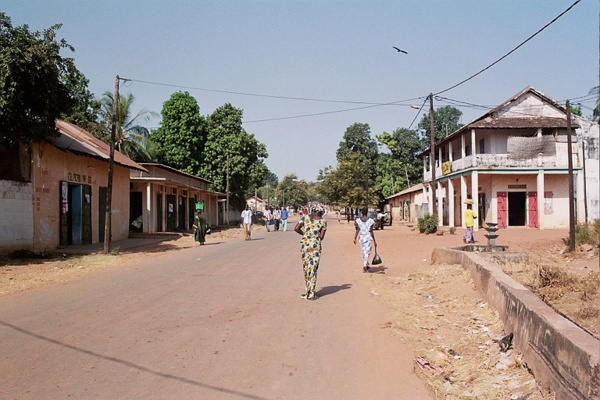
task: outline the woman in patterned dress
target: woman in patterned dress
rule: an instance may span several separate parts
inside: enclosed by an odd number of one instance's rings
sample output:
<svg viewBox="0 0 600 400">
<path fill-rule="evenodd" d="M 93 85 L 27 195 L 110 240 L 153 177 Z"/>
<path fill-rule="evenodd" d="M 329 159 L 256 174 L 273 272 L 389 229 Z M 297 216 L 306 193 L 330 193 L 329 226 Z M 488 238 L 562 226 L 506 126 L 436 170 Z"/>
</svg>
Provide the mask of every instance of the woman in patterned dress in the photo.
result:
<svg viewBox="0 0 600 400">
<path fill-rule="evenodd" d="M 375 224 L 374 220 L 368 217 L 368 208 L 363 208 L 361 217 L 355 220 L 355 229 L 354 244 L 356 244 L 358 236 L 361 247 L 363 262 L 363 272 L 368 272 L 370 268 L 369 263 L 369 259 L 373 244 L 377 248 L 377 244 L 374 237 L 373 228 Z"/>
<path fill-rule="evenodd" d="M 315 293 L 317 274 L 321 253 L 321 243 L 324 238 L 327 227 L 327 222 L 322 217 L 325 211 L 324 207 L 317 205 L 312 207 L 310 213 L 301 217 L 294 230 L 302 236 L 301 243 L 301 255 L 305 280 L 305 291 L 301 294 L 301 298 L 306 299 L 313 300 L 317 298 Z"/>
</svg>

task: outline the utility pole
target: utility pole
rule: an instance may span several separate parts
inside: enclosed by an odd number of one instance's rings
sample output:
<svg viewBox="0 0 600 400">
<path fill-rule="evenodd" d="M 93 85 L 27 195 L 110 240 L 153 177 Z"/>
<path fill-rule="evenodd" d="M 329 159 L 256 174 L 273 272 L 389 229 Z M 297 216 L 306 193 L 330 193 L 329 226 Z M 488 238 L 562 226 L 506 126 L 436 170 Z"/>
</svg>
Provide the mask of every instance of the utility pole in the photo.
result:
<svg viewBox="0 0 600 400">
<path fill-rule="evenodd" d="M 229 154 L 227 154 L 226 173 L 226 221 L 226 225 L 229 226 Z"/>
<path fill-rule="evenodd" d="M 586 226 L 588 223 L 588 216 L 587 195 L 587 179 L 586 164 L 585 147 L 585 143 L 582 138 L 582 159 L 581 161 L 583 169 L 583 182 L 584 204 L 584 212 Z"/>
<path fill-rule="evenodd" d="M 431 180 L 431 186 L 432 212 L 433 215 L 437 215 L 437 189 L 435 173 L 435 165 L 436 161 L 435 150 L 435 135 L 434 116 L 433 99 L 433 95 L 431 92 L 429 96 L 430 102 L 430 125 L 431 147 L 430 158 Z"/>
<path fill-rule="evenodd" d="M 115 144 L 116 138 L 116 133 L 118 121 L 117 112 L 118 114 L 119 88 L 120 78 L 117 74 L 115 81 L 112 116 L 112 121 L 110 145 L 107 189 L 106 198 L 105 221 L 104 244 L 104 253 L 108 254 L 110 250 L 112 215 L 112 191 L 113 181 L 114 159 Z"/>
<path fill-rule="evenodd" d="M 571 131 L 571 120 L 570 103 L 567 99 L 566 104 L 567 132 L 568 156 L 569 201 L 569 252 L 574 252 L 575 248 L 575 213 L 574 194 L 573 171 L 572 146 Z"/>
</svg>

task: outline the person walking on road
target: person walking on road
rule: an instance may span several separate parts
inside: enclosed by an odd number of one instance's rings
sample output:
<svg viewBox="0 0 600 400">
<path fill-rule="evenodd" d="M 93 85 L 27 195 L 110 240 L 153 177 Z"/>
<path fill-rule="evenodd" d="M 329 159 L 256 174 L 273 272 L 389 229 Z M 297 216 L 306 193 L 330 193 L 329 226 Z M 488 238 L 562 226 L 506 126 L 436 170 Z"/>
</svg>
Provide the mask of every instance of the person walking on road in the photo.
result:
<svg viewBox="0 0 600 400">
<path fill-rule="evenodd" d="M 245 236 L 245 240 L 251 240 L 251 234 L 252 216 L 253 214 L 248 205 L 247 204 L 245 210 L 242 211 L 241 216 L 243 223 L 244 230 Z"/>
<path fill-rule="evenodd" d="M 273 210 L 274 222 L 274 230 L 275 232 L 279 231 L 281 214 L 279 207 L 277 207 Z"/>
<path fill-rule="evenodd" d="M 194 240 L 200 243 L 200 245 L 204 245 L 207 229 L 207 222 L 203 215 L 202 216 L 202 211 L 197 211 L 195 216 L 193 225 L 194 233 Z"/>
<path fill-rule="evenodd" d="M 473 201 L 472 199 L 468 199 L 464 202 L 467 204 L 466 209 L 464 214 L 465 224 L 467 229 L 463 237 L 463 243 L 473 243 L 475 242 L 473 230 L 474 220 L 478 217 L 472 209 L 472 205 Z"/>
<path fill-rule="evenodd" d="M 368 272 L 370 268 L 369 259 L 373 245 L 374 245 L 376 250 L 377 244 L 374 235 L 373 228 L 375 224 L 374 220 L 368 217 L 368 210 L 366 207 L 362 209 L 362 216 L 355 220 L 355 227 L 354 244 L 357 244 L 357 236 L 360 243 L 363 261 L 363 272 Z"/>
<path fill-rule="evenodd" d="M 288 212 L 287 208 L 284 207 L 281 212 L 281 219 L 282 231 L 287 231 L 287 220 L 289 216 L 289 212 Z"/>
<path fill-rule="evenodd" d="M 264 213 L 264 217 L 266 230 L 268 232 L 270 232 L 270 223 L 271 223 L 273 219 L 273 215 L 271 210 L 268 208 L 267 208 Z"/>
<path fill-rule="evenodd" d="M 305 281 L 305 290 L 300 297 L 304 299 L 313 300 L 317 298 L 315 291 L 317 278 L 317 273 L 320 260 L 322 247 L 321 244 L 324 239 L 327 228 L 327 222 L 322 217 L 325 212 L 324 207 L 317 205 L 312 207 L 310 213 L 301 217 L 300 221 L 296 225 L 294 231 L 302 235 L 301 244 L 301 256 Z"/>
</svg>

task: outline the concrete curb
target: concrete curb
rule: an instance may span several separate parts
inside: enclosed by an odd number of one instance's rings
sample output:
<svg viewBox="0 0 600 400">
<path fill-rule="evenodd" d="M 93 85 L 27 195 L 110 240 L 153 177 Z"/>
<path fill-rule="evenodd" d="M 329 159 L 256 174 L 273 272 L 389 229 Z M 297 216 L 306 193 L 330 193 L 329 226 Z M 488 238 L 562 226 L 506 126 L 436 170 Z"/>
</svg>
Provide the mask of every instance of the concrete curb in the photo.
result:
<svg viewBox="0 0 600 400">
<path fill-rule="evenodd" d="M 469 271 L 476 286 L 482 293 L 485 299 L 498 313 L 508 332 L 514 332 L 513 347 L 523 354 L 524 358 L 539 384 L 544 388 L 554 391 L 557 399 L 581 400 L 600 399 L 600 341 L 567 319 L 557 313 L 529 290 L 475 253 L 470 253 L 452 249 L 436 248 L 432 254 L 432 263 L 460 264 Z"/>
</svg>

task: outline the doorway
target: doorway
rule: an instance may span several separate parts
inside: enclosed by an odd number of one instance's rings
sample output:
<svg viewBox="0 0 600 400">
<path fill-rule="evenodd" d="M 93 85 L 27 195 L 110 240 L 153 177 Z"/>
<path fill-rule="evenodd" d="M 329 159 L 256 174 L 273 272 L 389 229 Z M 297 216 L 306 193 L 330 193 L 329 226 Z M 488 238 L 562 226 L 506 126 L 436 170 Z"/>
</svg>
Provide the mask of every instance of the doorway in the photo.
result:
<svg viewBox="0 0 600 400">
<path fill-rule="evenodd" d="M 508 226 L 526 226 L 526 192 L 508 192 Z"/>
<path fill-rule="evenodd" d="M 91 186 L 87 185 L 73 184 L 66 181 L 61 181 L 60 214 L 60 237 L 59 242 L 61 246 L 90 244 L 92 242 L 91 217 Z"/>
<path fill-rule="evenodd" d="M 177 215 L 176 202 L 177 198 L 175 195 L 167 194 L 166 197 L 167 208 L 166 209 L 166 220 L 167 224 L 166 229 L 167 232 L 175 232 L 176 228 L 177 220 Z"/>
<path fill-rule="evenodd" d="M 130 192 L 130 213 L 129 230 L 133 232 L 143 232 L 143 192 Z"/>
</svg>

